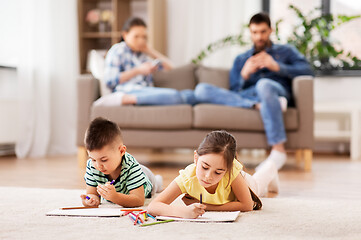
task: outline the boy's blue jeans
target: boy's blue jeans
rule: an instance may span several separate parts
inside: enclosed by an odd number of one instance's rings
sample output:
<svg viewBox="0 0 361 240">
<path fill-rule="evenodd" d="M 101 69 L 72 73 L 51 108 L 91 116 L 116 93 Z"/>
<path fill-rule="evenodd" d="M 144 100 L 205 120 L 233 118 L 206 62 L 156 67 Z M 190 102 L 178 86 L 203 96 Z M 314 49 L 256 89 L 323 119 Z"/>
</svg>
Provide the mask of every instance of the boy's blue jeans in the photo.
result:
<svg viewBox="0 0 361 240">
<path fill-rule="evenodd" d="M 196 87 L 194 92 L 196 100 L 200 103 L 207 103 L 220 104 L 230 106 L 246 108 L 253 108 L 256 103 L 261 103 L 260 113 L 263 121 L 268 143 L 270 146 L 281 143 L 286 142 L 286 136 L 282 112 L 278 97 L 283 95 L 290 102 L 290 96 L 283 86 L 274 80 L 264 78 L 259 80 L 255 85 L 243 90 L 236 92 L 221 88 L 215 86 L 207 83 L 199 83 Z"/>
<path fill-rule="evenodd" d="M 192 105 L 196 104 L 196 100 L 194 95 L 194 91 L 189 89 L 179 91 L 175 89 L 167 88 L 149 87 L 145 87 L 140 89 L 129 91 L 124 93 L 128 94 L 135 95 L 137 99 L 137 105 L 167 105 L 184 104 L 188 104 Z"/>
</svg>

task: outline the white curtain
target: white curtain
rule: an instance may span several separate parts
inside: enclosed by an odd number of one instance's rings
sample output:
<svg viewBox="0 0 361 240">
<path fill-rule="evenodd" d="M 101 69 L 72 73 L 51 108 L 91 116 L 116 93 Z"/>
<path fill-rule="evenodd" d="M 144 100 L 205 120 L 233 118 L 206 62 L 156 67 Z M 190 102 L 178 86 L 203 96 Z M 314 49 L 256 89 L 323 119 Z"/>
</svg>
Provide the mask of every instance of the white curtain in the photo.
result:
<svg viewBox="0 0 361 240">
<path fill-rule="evenodd" d="M 261 10 L 261 0 L 252 1 L 240 0 L 167 0 L 167 11 L 168 20 L 167 25 L 168 49 L 168 57 L 177 65 L 182 65 L 190 62 L 203 49 L 210 43 L 223 38 L 228 35 L 240 33 L 241 27 L 249 22 L 250 17 Z M 203 63 L 204 65 L 222 67 L 231 67 L 234 58 L 244 50 L 239 47 L 225 48 L 210 55 Z"/>
<path fill-rule="evenodd" d="M 36 157 L 50 155 L 71 154 L 75 153 L 76 93 L 76 78 L 78 74 L 77 14 L 77 0 L 64 0 L 60 1 L 46 0 L 21 0 L 21 9 L 20 13 L 21 25 L 19 32 L 20 42 L 19 46 L 20 50 L 18 70 L 20 116 L 20 136 L 16 145 L 16 153 L 18 157 Z"/>
</svg>

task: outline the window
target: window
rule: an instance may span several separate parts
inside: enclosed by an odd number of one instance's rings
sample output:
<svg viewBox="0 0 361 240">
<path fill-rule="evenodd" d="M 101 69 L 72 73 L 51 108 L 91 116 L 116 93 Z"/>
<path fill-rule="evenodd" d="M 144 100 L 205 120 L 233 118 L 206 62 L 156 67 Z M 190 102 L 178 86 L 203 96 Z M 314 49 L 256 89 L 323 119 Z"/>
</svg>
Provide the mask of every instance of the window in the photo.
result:
<svg viewBox="0 0 361 240">
<path fill-rule="evenodd" d="M 322 44 L 312 52 L 309 50 L 304 53 L 317 70 L 319 70 L 323 73 L 337 69 L 347 69 L 360 70 L 360 61 L 356 62 L 352 61 L 351 57 L 355 57 L 361 60 L 361 33 L 360 29 L 361 23 L 361 17 L 342 24 L 331 31 L 329 37 L 323 38 L 326 43 L 330 43 L 329 48 Z M 340 15 L 353 16 L 361 15 L 361 2 L 357 0 L 341 1 L 343 0 L 318 0 L 314 1 L 310 0 L 263 0 L 263 10 L 269 13 L 274 28 L 276 22 L 281 19 L 284 20 L 278 25 L 279 29 L 278 35 L 281 39 L 281 43 L 285 43 L 294 30 L 293 26 L 298 25 L 301 20 L 289 6 L 291 4 L 300 10 L 302 14 L 306 16 L 312 11 L 319 8 L 311 14 L 312 19 L 321 13 L 325 15 L 331 14 L 334 16 Z M 332 47 L 337 51 L 344 50 L 343 56 L 333 57 L 335 53 Z M 297 29 L 300 30 L 299 34 L 304 35 L 303 29 Z M 352 53 L 350 57 L 346 57 L 347 53 Z M 322 37 L 316 36 L 316 41 Z M 339 61 L 344 59 L 346 62 Z M 354 72 L 353 74 L 359 74 L 359 70 L 358 73 Z M 322 29 L 321 24 L 319 29 Z M 301 39 L 296 37 L 295 39 Z"/>
</svg>

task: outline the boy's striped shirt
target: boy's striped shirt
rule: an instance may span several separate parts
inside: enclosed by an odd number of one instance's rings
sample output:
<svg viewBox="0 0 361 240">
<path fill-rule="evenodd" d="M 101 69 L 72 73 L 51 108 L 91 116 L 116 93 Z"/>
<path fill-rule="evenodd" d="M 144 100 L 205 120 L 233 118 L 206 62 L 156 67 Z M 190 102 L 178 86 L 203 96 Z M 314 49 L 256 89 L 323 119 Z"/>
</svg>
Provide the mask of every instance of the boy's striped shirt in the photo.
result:
<svg viewBox="0 0 361 240">
<path fill-rule="evenodd" d="M 126 152 L 122 159 L 122 165 L 120 175 L 115 181 L 113 185 L 114 185 L 117 192 L 125 194 L 129 194 L 130 191 L 140 187 L 143 185 L 144 187 L 144 193 L 147 198 L 151 197 L 152 185 L 150 181 L 141 168 L 140 165 L 133 156 Z M 87 185 L 92 187 L 96 187 L 100 184 L 104 184 L 110 181 L 105 174 L 99 171 L 94 167 L 91 158 L 87 162 L 87 166 L 85 175 L 84 179 Z"/>
</svg>

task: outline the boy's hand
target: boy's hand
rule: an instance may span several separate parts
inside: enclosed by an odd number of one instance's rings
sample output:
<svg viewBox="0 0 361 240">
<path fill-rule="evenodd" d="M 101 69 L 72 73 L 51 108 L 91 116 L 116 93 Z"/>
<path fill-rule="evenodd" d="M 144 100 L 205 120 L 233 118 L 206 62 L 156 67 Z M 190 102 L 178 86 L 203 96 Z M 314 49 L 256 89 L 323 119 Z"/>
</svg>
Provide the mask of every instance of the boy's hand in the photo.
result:
<svg viewBox="0 0 361 240">
<path fill-rule="evenodd" d="M 79 197 L 81 197 L 83 205 L 87 207 L 98 206 L 99 206 L 100 202 L 99 197 L 96 196 L 92 194 L 89 194 L 85 195 L 83 194 Z M 88 196 L 90 199 L 85 198 Z"/>
<path fill-rule="evenodd" d="M 196 218 L 204 214 L 205 213 L 206 205 L 198 203 L 194 203 L 186 207 L 186 212 L 185 210 L 183 218 Z"/>
<path fill-rule="evenodd" d="M 115 198 L 117 194 L 115 187 L 108 182 L 104 185 L 98 185 L 97 190 L 97 191 L 104 199 L 114 202 L 111 200 L 115 199 Z"/>
</svg>

